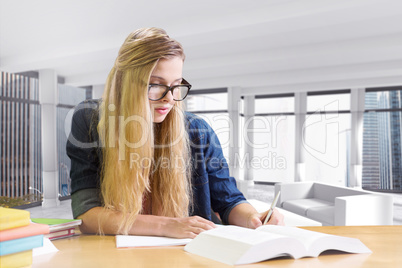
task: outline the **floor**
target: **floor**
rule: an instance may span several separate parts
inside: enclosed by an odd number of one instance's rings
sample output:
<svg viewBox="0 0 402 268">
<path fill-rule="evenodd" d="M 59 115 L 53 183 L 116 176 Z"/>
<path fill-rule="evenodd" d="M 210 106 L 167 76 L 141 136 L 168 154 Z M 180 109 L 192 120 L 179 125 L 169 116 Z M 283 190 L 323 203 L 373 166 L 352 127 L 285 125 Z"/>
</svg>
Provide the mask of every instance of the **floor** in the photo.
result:
<svg viewBox="0 0 402 268">
<path fill-rule="evenodd" d="M 30 211 L 31 218 L 49 218 L 68 219 L 72 219 L 73 217 L 71 207 L 71 199 L 61 201 L 59 206 L 56 207 L 44 208 L 41 206 L 32 207 L 25 210 Z"/>
<path fill-rule="evenodd" d="M 66 219 L 73 218 L 71 208 L 71 200 L 65 200 L 61 201 L 59 206 L 51 208 L 43 208 L 40 206 L 27 209 L 31 214 L 31 218 L 64 218 Z M 255 199 L 269 203 L 271 203 L 274 197 L 274 187 L 275 186 L 271 185 L 256 184 L 248 188 L 247 198 L 251 199 Z M 394 225 L 402 225 L 402 194 L 393 194 L 394 202 Z"/>
</svg>

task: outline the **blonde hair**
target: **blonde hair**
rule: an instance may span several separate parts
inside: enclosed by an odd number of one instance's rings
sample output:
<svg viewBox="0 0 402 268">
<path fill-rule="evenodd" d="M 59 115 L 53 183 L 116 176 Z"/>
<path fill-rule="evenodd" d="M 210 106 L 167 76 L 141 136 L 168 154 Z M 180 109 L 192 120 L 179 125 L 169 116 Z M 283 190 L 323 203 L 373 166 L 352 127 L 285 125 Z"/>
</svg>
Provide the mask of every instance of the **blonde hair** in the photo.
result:
<svg viewBox="0 0 402 268">
<path fill-rule="evenodd" d="M 184 113 L 180 102 L 176 102 L 173 108 L 161 123 L 153 124 L 152 115 L 149 105 L 148 94 L 148 85 L 151 74 L 159 59 L 168 59 L 174 57 L 180 57 L 184 60 L 184 53 L 181 44 L 170 38 L 164 30 L 156 28 L 146 28 L 135 31 L 128 36 L 120 49 L 114 66 L 110 72 L 106 82 L 104 95 L 100 107 L 100 117 L 98 128 L 103 155 L 101 178 L 101 192 L 105 209 L 122 212 L 122 220 L 118 225 L 118 233 L 127 234 L 138 214 L 143 212 L 143 195 L 148 194 L 152 201 L 152 214 L 173 217 L 183 217 L 188 216 L 191 203 L 191 173 L 189 169 L 190 153 L 188 135 L 185 129 Z"/>
</svg>

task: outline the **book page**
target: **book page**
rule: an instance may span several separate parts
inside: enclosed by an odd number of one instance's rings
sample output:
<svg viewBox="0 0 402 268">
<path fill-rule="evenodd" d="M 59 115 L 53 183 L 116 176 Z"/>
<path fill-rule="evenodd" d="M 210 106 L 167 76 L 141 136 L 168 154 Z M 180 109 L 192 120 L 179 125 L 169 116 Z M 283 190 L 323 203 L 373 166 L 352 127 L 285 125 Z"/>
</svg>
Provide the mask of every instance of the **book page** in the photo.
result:
<svg viewBox="0 0 402 268">
<path fill-rule="evenodd" d="M 339 236 L 332 236 L 319 238 L 308 250 L 309 252 L 309 256 L 317 257 L 319 255 L 323 252 L 330 249 L 332 250 L 336 250 L 351 253 L 372 253 L 372 251 L 365 246 L 359 239 Z"/>
<path fill-rule="evenodd" d="M 149 247 L 164 246 L 185 245 L 191 241 L 193 239 L 178 239 L 165 237 L 149 236 L 122 235 L 116 235 L 116 247 L 118 248 L 129 247 Z"/>
<path fill-rule="evenodd" d="M 296 227 L 292 227 L 273 225 L 265 225 L 258 228 L 256 229 L 259 231 L 267 232 L 294 238 L 298 240 L 305 245 L 306 249 L 310 248 L 316 240 L 317 240 L 323 237 L 327 237 L 330 236 L 330 235 L 312 231 L 306 230 L 301 229 Z"/>
<path fill-rule="evenodd" d="M 41 247 L 34 248 L 32 252 L 33 256 L 33 257 L 46 254 L 53 253 L 59 251 L 49 239 L 44 237 L 43 240 L 43 246 Z"/>
<path fill-rule="evenodd" d="M 208 235 L 222 238 L 240 242 L 245 244 L 254 245 L 259 244 L 266 241 L 284 237 L 283 235 L 274 233 L 267 233 L 262 234 L 259 232 L 257 232 L 253 229 L 246 228 L 230 225 L 226 226 L 221 226 L 214 229 L 208 231 Z"/>
<path fill-rule="evenodd" d="M 282 235 L 294 238 L 302 242 L 304 245 L 308 254 L 307 256 L 317 257 L 321 253 L 326 250 L 337 250 L 352 253 L 371 253 L 371 250 L 366 247 L 360 240 L 353 238 L 339 236 L 327 234 L 306 230 L 301 229 L 296 227 L 290 227 L 270 225 L 266 225 L 256 229 L 259 231 L 268 232 Z"/>
</svg>

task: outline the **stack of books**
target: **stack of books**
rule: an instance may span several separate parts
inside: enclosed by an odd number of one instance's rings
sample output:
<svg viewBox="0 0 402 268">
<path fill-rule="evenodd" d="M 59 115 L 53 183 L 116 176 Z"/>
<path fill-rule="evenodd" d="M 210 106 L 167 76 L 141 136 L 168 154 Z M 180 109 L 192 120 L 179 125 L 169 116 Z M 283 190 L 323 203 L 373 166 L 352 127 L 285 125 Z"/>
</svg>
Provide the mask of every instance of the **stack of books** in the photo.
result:
<svg viewBox="0 0 402 268">
<path fill-rule="evenodd" d="M 32 222 L 41 224 L 45 224 L 49 226 L 50 230 L 49 234 L 48 234 L 44 236 L 50 239 L 50 240 L 54 240 L 58 239 L 65 238 L 77 235 L 76 230 L 75 232 L 77 226 L 81 225 L 82 221 L 79 219 L 62 219 L 40 218 L 32 218 L 31 220 Z"/>
<path fill-rule="evenodd" d="M 44 235 L 49 233 L 49 225 L 32 223 L 30 220 L 30 213 L 27 211 L 17 209 L 5 208 L 0 207 L 0 267 L 17 267 L 30 266 L 32 263 L 32 248 L 43 247 L 43 241 Z"/>
</svg>

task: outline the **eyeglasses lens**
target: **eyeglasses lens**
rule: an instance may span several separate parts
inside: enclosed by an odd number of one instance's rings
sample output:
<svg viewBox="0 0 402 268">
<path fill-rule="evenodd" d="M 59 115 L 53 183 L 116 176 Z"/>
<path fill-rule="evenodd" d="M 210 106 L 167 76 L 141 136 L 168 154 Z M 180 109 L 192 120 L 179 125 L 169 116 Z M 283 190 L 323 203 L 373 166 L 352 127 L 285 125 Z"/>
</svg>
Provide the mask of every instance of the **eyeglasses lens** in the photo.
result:
<svg viewBox="0 0 402 268">
<path fill-rule="evenodd" d="M 149 99 L 153 100 L 157 100 L 163 98 L 163 96 L 168 89 L 165 86 L 161 85 L 150 85 L 149 89 L 148 94 Z M 183 100 L 186 96 L 188 92 L 188 87 L 183 85 L 184 86 L 175 86 L 173 89 L 173 99 L 176 100 Z"/>
</svg>

